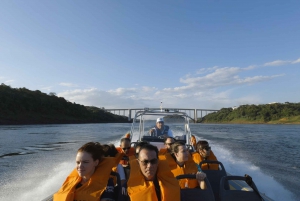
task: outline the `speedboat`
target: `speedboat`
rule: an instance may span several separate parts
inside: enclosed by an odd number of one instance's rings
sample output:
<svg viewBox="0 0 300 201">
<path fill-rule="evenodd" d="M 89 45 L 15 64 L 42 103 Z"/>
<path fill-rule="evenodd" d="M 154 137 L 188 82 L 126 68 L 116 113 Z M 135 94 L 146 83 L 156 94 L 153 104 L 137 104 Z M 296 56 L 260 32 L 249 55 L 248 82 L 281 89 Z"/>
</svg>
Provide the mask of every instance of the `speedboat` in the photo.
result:
<svg viewBox="0 0 300 201">
<path fill-rule="evenodd" d="M 208 189 L 203 190 L 199 188 L 193 189 L 181 189 L 181 200 L 184 201 L 238 201 L 272 201 L 272 199 L 268 197 L 263 193 L 258 190 L 255 184 L 250 177 L 232 175 L 226 171 L 221 161 L 203 161 L 199 164 L 200 168 L 203 163 L 219 164 L 219 170 L 201 170 L 207 174 L 205 181 Z M 135 115 L 133 119 L 130 134 L 131 141 L 133 147 L 137 143 L 142 141 L 147 142 L 157 147 L 159 150 L 164 148 L 164 139 L 159 137 L 149 135 L 149 130 L 154 127 L 153 123 L 157 117 L 164 118 L 165 125 L 170 124 L 172 125 L 171 129 L 173 133 L 175 140 L 184 142 L 191 153 L 195 151 L 193 146 L 190 145 L 190 141 L 192 134 L 189 123 L 191 119 L 194 123 L 194 119 L 186 113 L 175 109 L 167 108 L 169 109 L 155 109 L 145 108 L 142 110 L 136 111 Z M 195 175 L 178 175 L 176 179 L 195 178 Z M 54 200 L 52 195 L 42 200 L 45 201 L 50 201 Z M 112 175 L 118 174 L 113 172 L 112 171 Z M 118 182 L 120 186 L 120 181 L 118 181 Z"/>
<path fill-rule="evenodd" d="M 249 201 L 255 201 L 259 200 L 272 201 L 272 199 L 268 197 L 263 193 L 259 191 L 251 177 L 247 175 L 243 176 L 237 175 L 232 175 L 226 171 L 221 161 L 203 161 L 199 164 L 200 168 L 203 163 L 219 164 L 219 170 L 201 170 L 207 174 L 206 183 L 208 183 L 206 190 L 196 189 L 181 189 L 181 200 L 198 201 L 204 200 L 209 201 L 230 201 L 234 200 Z M 173 124 L 170 128 L 173 132 L 175 140 L 184 142 L 191 153 L 195 151 L 193 146 L 190 145 L 190 141 L 192 134 L 189 122 L 195 120 L 186 113 L 175 109 L 167 108 L 158 110 L 156 109 L 144 108 L 144 110 L 137 111 L 132 122 L 131 132 L 132 144 L 136 144 L 138 142 L 145 141 L 155 146 L 159 149 L 164 148 L 164 139 L 150 135 L 149 130 L 154 126 L 153 123 L 157 117 L 163 117 L 165 124 Z M 181 175 L 176 178 L 178 179 L 189 178 L 194 178 L 194 175 Z"/>
</svg>

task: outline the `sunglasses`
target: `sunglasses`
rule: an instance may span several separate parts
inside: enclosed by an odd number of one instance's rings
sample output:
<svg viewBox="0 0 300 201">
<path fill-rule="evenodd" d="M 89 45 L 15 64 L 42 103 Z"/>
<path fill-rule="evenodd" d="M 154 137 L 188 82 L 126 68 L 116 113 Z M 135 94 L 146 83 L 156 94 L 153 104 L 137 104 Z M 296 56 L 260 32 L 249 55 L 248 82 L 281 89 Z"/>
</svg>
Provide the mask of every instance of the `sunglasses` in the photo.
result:
<svg viewBox="0 0 300 201">
<path fill-rule="evenodd" d="M 126 150 L 128 150 L 132 147 L 127 147 L 125 148 L 121 148 L 125 151 Z"/>
<path fill-rule="evenodd" d="M 170 146 L 174 144 L 175 143 L 167 143 L 165 144 Z"/>
<path fill-rule="evenodd" d="M 142 161 L 138 159 L 144 166 L 147 166 L 150 162 L 150 164 L 154 165 L 158 163 L 158 159 L 156 157 L 155 159 L 147 160 Z"/>
</svg>

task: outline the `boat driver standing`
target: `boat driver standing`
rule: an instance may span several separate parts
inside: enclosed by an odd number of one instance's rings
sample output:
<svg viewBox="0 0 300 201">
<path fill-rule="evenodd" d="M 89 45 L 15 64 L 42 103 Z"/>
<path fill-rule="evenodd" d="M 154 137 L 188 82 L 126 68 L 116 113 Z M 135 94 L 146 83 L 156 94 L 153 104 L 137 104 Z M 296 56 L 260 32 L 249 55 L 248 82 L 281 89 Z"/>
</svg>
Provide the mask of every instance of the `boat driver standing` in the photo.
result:
<svg viewBox="0 0 300 201">
<path fill-rule="evenodd" d="M 173 137 L 173 133 L 169 128 L 169 126 L 165 125 L 164 124 L 164 119 L 162 118 L 157 118 L 155 127 L 151 129 L 150 130 L 149 132 L 151 136 L 155 136 L 160 137 L 160 136 L 164 138 L 169 137 Z"/>
</svg>

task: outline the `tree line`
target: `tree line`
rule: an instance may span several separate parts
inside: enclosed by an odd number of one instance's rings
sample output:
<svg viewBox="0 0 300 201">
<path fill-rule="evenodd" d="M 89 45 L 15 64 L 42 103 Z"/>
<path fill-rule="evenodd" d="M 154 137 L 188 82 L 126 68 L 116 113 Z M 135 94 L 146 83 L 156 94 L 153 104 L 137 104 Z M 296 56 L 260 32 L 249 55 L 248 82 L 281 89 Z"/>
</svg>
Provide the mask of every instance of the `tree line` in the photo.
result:
<svg viewBox="0 0 300 201">
<path fill-rule="evenodd" d="M 237 108 L 223 108 L 217 112 L 211 113 L 207 115 L 201 119 L 198 119 L 198 122 L 207 123 L 300 123 L 300 103 L 294 103 L 287 102 L 283 103 L 277 103 L 257 105 L 251 104 L 253 105 L 242 105 Z"/>
<path fill-rule="evenodd" d="M 48 94 L 42 92 L 38 90 L 33 91 L 25 88 L 12 88 L 9 86 L 2 83 L 0 86 L 0 125 L 7 124 L 33 124 L 80 123 L 103 123 L 124 122 L 128 122 L 128 118 L 124 116 L 115 115 L 104 110 L 104 108 L 100 108 L 89 106 L 85 106 L 68 101 L 61 97 L 57 97 L 55 93 L 52 92 Z"/>
</svg>

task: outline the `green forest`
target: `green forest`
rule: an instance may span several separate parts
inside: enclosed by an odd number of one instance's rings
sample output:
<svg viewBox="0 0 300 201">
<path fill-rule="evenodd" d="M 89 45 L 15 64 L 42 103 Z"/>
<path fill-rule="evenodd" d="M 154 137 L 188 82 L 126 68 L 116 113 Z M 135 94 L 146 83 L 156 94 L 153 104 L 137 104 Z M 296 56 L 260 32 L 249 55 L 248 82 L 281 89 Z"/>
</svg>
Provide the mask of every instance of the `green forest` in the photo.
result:
<svg viewBox="0 0 300 201">
<path fill-rule="evenodd" d="M 211 113 L 198 120 L 199 123 L 258 123 L 281 124 L 300 124 L 300 103 L 292 103 L 287 102 L 283 103 L 277 103 L 257 105 L 242 105 L 235 109 L 231 108 L 223 108 L 217 112 Z"/>
<path fill-rule="evenodd" d="M 128 117 L 115 115 L 97 107 L 91 107 L 69 102 L 61 97 L 57 97 L 54 92 L 47 94 L 38 90 L 32 91 L 25 88 L 13 88 L 4 84 L 0 84 L 0 125 L 27 124 L 54 124 L 77 123 L 119 123 L 124 122 L 128 123 Z"/>
</svg>

